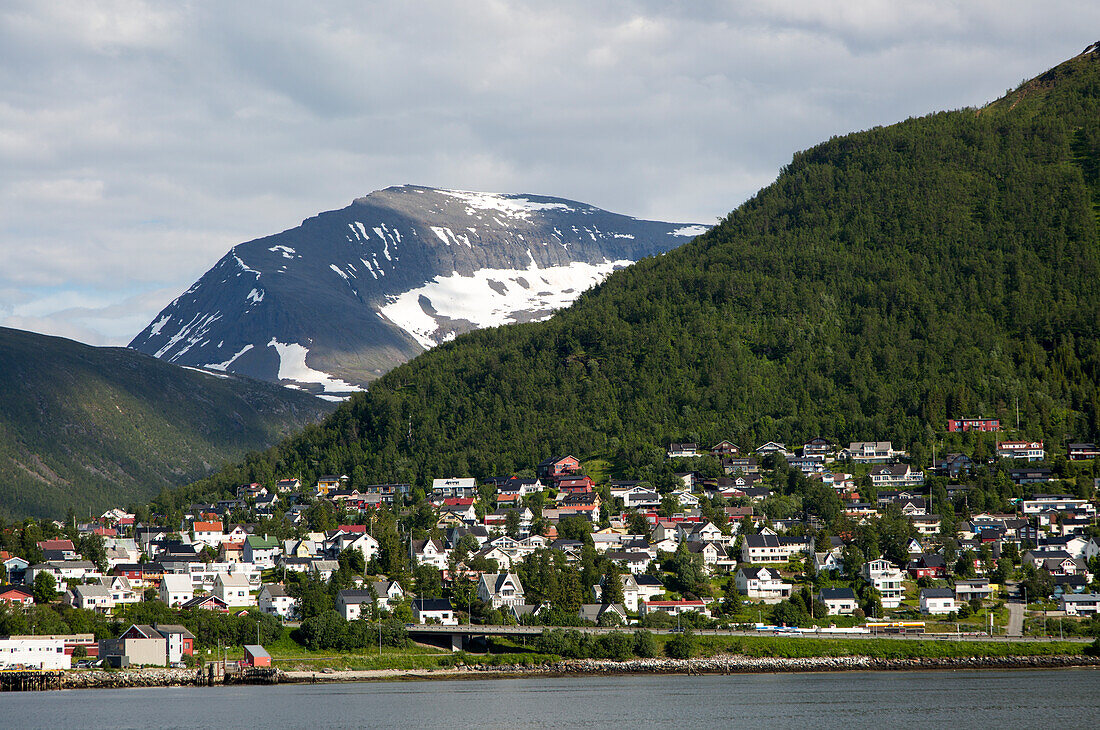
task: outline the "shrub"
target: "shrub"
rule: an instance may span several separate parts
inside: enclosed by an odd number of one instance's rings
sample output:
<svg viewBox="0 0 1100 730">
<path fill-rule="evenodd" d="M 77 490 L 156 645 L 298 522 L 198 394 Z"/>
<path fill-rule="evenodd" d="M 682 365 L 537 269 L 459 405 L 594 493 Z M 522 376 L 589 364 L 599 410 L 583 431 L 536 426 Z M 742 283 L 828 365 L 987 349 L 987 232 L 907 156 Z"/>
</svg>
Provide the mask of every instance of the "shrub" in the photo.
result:
<svg viewBox="0 0 1100 730">
<path fill-rule="evenodd" d="M 656 640 L 653 634 L 649 631 L 643 629 L 639 629 L 634 632 L 633 643 L 633 653 L 637 656 L 643 658 L 652 658 L 657 656 L 659 652 L 659 648 Z"/>
<path fill-rule="evenodd" d="M 687 659 L 691 657 L 694 647 L 695 641 L 694 636 L 690 628 L 685 628 L 682 633 L 678 634 L 665 644 L 665 652 L 670 658 L 679 659 Z"/>
</svg>

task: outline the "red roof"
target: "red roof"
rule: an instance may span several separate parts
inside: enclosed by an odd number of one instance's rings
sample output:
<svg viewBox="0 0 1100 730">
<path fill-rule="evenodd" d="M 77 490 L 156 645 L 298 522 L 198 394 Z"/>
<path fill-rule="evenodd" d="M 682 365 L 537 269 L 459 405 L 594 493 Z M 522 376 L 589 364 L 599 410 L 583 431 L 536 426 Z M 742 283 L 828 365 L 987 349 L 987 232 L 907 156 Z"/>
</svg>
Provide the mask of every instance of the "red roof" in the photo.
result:
<svg viewBox="0 0 1100 730">
<path fill-rule="evenodd" d="M 37 543 L 37 545 L 42 551 L 51 550 L 75 550 L 74 546 L 72 541 L 67 539 L 57 539 L 53 540 L 45 540 Z"/>
<path fill-rule="evenodd" d="M 682 600 L 678 601 L 666 600 L 660 600 L 658 601 L 646 601 L 647 606 L 667 607 L 686 606 L 705 606 L 704 602 L 700 600 Z"/>
<path fill-rule="evenodd" d="M 475 501 L 474 498 L 448 498 L 444 499 L 444 506 L 468 506 L 473 505 Z"/>
<path fill-rule="evenodd" d="M 337 528 L 343 532 L 347 533 L 366 534 L 366 525 L 341 525 Z"/>
<path fill-rule="evenodd" d="M 200 521 L 195 521 L 193 524 L 194 531 L 211 532 L 223 532 L 223 526 L 221 521 L 208 522 Z"/>
</svg>

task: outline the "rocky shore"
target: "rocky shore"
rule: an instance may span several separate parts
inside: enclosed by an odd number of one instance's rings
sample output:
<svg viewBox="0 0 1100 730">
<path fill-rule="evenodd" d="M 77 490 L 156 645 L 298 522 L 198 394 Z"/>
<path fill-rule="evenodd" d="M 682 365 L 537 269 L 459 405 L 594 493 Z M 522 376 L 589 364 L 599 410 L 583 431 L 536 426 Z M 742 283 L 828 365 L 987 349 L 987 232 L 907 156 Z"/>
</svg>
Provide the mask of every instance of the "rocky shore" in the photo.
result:
<svg viewBox="0 0 1100 730">
<path fill-rule="evenodd" d="M 540 665 L 469 665 L 437 670 L 348 670 L 327 672 L 277 671 L 277 683 L 315 683 L 400 680 L 417 680 L 533 676 L 562 676 L 592 674 L 721 674 L 798 672 L 877 671 L 900 671 L 964 669 L 1038 669 L 1100 666 L 1100 657 L 1081 655 L 888 659 L 860 656 L 791 658 L 718 655 L 713 657 L 682 660 L 661 658 L 620 661 L 597 659 L 564 660 Z M 196 686 L 198 675 L 195 669 L 133 669 L 118 671 L 84 671 L 63 673 L 62 689 L 95 689 L 182 686 Z"/>
<path fill-rule="evenodd" d="M 535 667 L 519 665 L 488 667 L 471 666 L 471 670 L 493 673 L 560 674 L 618 674 L 641 673 L 713 674 L 800 672 L 871 671 L 892 671 L 946 669 L 1026 669 L 1100 666 L 1100 657 L 1077 655 L 994 657 L 948 657 L 905 659 L 885 659 L 862 656 L 790 658 L 772 657 L 751 657 L 740 655 L 718 655 L 713 657 L 681 660 L 664 658 L 638 659 L 623 661 L 595 659 L 567 660 Z"/>
<path fill-rule="evenodd" d="M 192 686 L 196 684 L 198 669 L 173 669 L 157 668 L 155 669 L 129 669 L 116 671 L 98 670 L 68 671 L 62 675 L 62 689 L 100 689 L 179 686 Z"/>
</svg>

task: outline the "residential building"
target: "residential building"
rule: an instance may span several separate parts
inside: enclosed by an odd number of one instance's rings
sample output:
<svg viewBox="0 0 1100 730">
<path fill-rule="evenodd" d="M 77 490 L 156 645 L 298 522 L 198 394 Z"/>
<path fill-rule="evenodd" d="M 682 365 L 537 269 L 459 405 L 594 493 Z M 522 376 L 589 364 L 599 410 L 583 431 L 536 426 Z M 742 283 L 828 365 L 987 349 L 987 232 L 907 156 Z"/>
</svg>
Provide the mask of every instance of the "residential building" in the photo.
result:
<svg viewBox="0 0 1100 730">
<path fill-rule="evenodd" d="M 1059 610 L 1063 611 L 1067 615 L 1075 616 L 1080 615 L 1095 615 L 1100 614 L 1100 594 L 1094 593 L 1084 593 L 1078 594 L 1064 593 L 1059 602 Z"/>
<path fill-rule="evenodd" d="M 748 598 L 762 601 L 766 603 L 776 603 L 784 599 L 789 598 L 793 589 L 793 585 L 782 580 L 777 572 L 773 572 L 764 567 L 755 568 L 749 567 L 743 567 L 738 569 L 735 575 L 735 583 L 737 590 Z"/>
<path fill-rule="evenodd" d="M 851 615 L 859 606 L 853 590 L 847 586 L 838 588 L 822 588 L 818 595 L 818 600 L 826 606 L 828 615 Z"/>
<path fill-rule="evenodd" d="M 415 622 L 421 624 L 434 623 L 444 625 L 458 625 L 458 620 L 453 608 L 449 599 L 429 599 L 417 598 L 412 601 L 412 610 Z"/>
<path fill-rule="evenodd" d="M 903 581 L 906 575 L 889 561 L 881 557 L 874 560 L 868 561 L 861 569 L 861 574 L 867 582 L 879 591 L 883 608 L 895 608 L 899 607 L 904 596 Z"/>
<path fill-rule="evenodd" d="M 218 574 L 214 584 L 213 595 L 222 600 L 230 608 L 254 606 L 255 602 L 251 594 L 249 581 L 241 574 Z"/>
<path fill-rule="evenodd" d="M 259 609 L 264 613 L 278 617 L 283 620 L 290 620 L 296 616 L 298 600 L 289 595 L 284 586 L 280 584 L 266 584 L 261 587 L 257 600 Z"/>
<path fill-rule="evenodd" d="M 524 603 L 524 591 L 518 575 L 511 573 L 485 573 L 480 576 L 477 591 L 479 600 L 491 604 L 493 608 L 517 606 Z"/>
<path fill-rule="evenodd" d="M 644 600 L 641 604 L 640 612 L 643 617 L 651 613 L 666 613 L 674 616 L 689 612 L 698 612 L 709 618 L 711 614 L 702 600 Z"/>
<path fill-rule="evenodd" d="M 970 431 L 991 432 L 997 432 L 1001 430 L 1000 420 L 996 418 L 961 418 L 947 420 L 947 432 L 966 432 Z"/>
<path fill-rule="evenodd" d="M 947 614 L 957 610 L 954 591 L 949 588 L 923 588 L 919 594 L 920 610 L 922 614 L 935 615 Z"/>
<path fill-rule="evenodd" d="M 262 570 L 274 568 L 278 557 L 281 553 L 281 548 L 277 537 L 250 535 L 244 540 L 243 553 L 244 562 L 253 563 Z"/>
<path fill-rule="evenodd" d="M 434 479 L 433 482 L 431 495 L 433 499 L 442 499 L 454 497 L 460 497 L 465 498 L 476 497 L 477 493 L 477 488 L 476 479 L 472 477 L 466 478 L 448 478 Z"/>
<path fill-rule="evenodd" d="M 159 589 L 159 599 L 170 607 L 179 607 L 194 598 L 194 584 L 189 574 L 164 574 Z"/>
<path fill-rule="evenodd" d="M 892 460 L 903 453 L 894 450 L 891 442 L 851 442 L 846 450 L 842 452 L 841 456 L 846 457 L 857 463 L 865 463 L 886 462 Z"/>
<path fill-rule="evenodd" d="M 0 638 L 0 669 L 30 668 L 46 670 L 70 669 L 71 659 L 65 652 L 64 639 L 59 637 L 44 637 L 23 636 Z"/>
<path fill-rule="evenodd" d="M 1040 461 L 1046 458 L 1043 441 L 1005 441 L 996 443 L 996 454 L 997 458 L 1003 458 L 1027 461 Z"/>
</svg>

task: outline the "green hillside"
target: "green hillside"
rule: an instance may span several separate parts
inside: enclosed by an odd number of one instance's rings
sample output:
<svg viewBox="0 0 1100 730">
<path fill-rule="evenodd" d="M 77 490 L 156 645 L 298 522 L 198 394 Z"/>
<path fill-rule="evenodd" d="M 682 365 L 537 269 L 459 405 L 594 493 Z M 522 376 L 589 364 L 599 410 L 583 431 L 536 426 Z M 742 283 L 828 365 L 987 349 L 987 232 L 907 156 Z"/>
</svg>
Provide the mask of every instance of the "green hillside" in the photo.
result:
<svg viewBox="0 0 1100 730">
<path fill-rule="evenodd" d="M 759 443 L 772 438 L 794 444 L 819 434 L 838 441 L 884 439 L 912 447 L 919 461 L 948 416 L 996 415 L 1014 424 L 1018 398 L 1022 435 L 1046 438 L 1056 450 L 1065 438 L 1093 439 L 1100 433 L 1100 248 L 1097 212 L 1100 159 L 1100 50 L 1076 57 L 987 108 L 939 113 L 833 139 L 794 156 L 776 181 L 692 243 L 619 272 L 547 322 L 473 332 L 421 356 L 388 374 L 325 421 L 273 450 L 196 487 L 191 493 L 275 474 L 346 472 L 358 483 L 380 480 L 426 481 L 434 476 L 494 474 L 532 465 L 552 452 L 606 457 L 620 474 L 660 460 L 667 441 Z"/>
<path fill-rule="evenodd" d="M 216 377 L 170 365 L 127 349 L 93 348 L 72 341 L 0 327 L 0 515 L 64 517 L 70 508 L 80 517 L 104 508 L 147 501 L 164 489 L 200 478 L 256 449 L 265 448 L 332 411 L 331 406 L 307 394 L 256 381 Z"/>
</svg>

